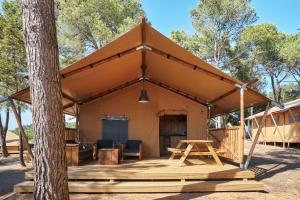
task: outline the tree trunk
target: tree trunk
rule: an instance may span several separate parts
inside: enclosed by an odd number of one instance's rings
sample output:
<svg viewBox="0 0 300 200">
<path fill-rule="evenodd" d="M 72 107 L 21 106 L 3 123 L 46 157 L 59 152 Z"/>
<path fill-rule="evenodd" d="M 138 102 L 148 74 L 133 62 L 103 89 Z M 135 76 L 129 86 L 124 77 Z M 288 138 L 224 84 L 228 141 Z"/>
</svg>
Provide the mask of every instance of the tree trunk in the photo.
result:
<svg viewBox="0 0 300 200">
<path fill-rule="evenodd" d="M 271 74 L 270 76 L 272 89 L 273 95 L 276 102 L 277 100 L 277 92 L 275 84 L 274 78 Z"/>
<path fill-rule="evenodd" d="M 24 161 L 23 148 L 23 142 L 21 130 L 19 132 L 19 154 L 20 164 L 25 167 L 26 165 Z M 21 118 L 22 120 L 21 115 L 21 108 L 22 107 L 18 106 L 18 112 L 20 117 L 20 121 L 22 121 Z"/>
<path fill-rule="evenodd" d="M 1 115 L 0 118 L 0 137 L 1 147 L 2 155 L 3 157 L 7 157 L 9 156 L 6 143 L 6 137 L 8 128 L 9 116 L 9 110 L 7 107 L 6 111 L 6 115 L 5 124 L 3 127 Z"/>
<path fill-rule="evenodd" d="M 64 137 L 63 111 L 58 56 L 58 51 L 53 0 L 21 0 L 23 12 L 23 25 L 29 71 L 30 91 L 32 104 L 33 124 L 33 130 L 36 135 L 34 158 L 34 168 L 35 172 L 34 193 L 33 192 L 34 199 L 53 200 L 69 200 L 68 189 L 68 181 Z"/>
</svg>

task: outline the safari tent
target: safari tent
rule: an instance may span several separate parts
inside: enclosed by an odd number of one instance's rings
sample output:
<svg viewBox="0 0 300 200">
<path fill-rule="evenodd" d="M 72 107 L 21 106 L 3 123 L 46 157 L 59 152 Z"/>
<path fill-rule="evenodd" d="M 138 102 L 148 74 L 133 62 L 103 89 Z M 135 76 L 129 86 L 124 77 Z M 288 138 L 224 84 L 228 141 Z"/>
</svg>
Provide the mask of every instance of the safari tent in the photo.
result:
<svg viewBox="0 0 300 200">
<path fill-rule="evenodd" d="M 287 146 L 288 148 L 290 145 L 290 143 L 300 143 L 300 98 L 289 102 L 284 103 L 284 109 L 277 106 L 272 107 L 268 112 L 263 126 L 261 136 L 260 134 L 258 142 L 265 143 L 282 144 L 283 147 Z M 254 115 L 248 117 L 247 120 L 250 120 L 252 127 L 252 131 L 254 138 L 258 128 L 258 121 L 260 121 L 263 115 L 263 111 Z"/>
<path fill-rule="evenodd" d="M 230 76 L 211 65 L 205 62 L 179 46 L 153 28 L 143 20 L 140 24 L 102 48 L 61 70 L 61 84 L 64 112 L 76 116 L 76 132 L 73 137 L 79 144 L 94 144 L 99 140 L 114 140 L 118 141 L 135 140 L 143 141 L 143 158 L 155 160 L 138 161 L 134 166 L 125 166 L 111 170 L 104 168 L 97 168 L 86 166 L 86 172 L 73 170 L 74 179 L 115 179 L 160 180 L 164 178 L 171 181 L 190 179 L 250 179 L 255 176 L 252 172 L 234 167 L 229 169 L 218 166 L 213 167 L 209 171 L 201 165 L 197 165 L 193 170 L 187 166 L 183 168 L 173 168 L 172 161 L 157 159 L 165 154 L 168 148 L 175 147 L 178 141 L 186 140 L 191 141 L 212 140 L 214 148 L 219 150 L 220 157 L 240 164 L 244 164 L 244 128 L 244 108 L 260 105 L 268 105 L 270 100 L 246 84 Z M 198 191 L 254 190 L 262 187 L 256 182 L 247 182 L 237 181 L 235 185 L 226 189 L 221 184 L 219 189 L 214 184 L 208 189 L 204 189 L 202 185 L 190 185 L 184 182 L 177 182 L 165 192 Z M 241 110 L 241 126 L 209 130 L 208 126 L 210 118 Z M 141 184 L 127 183 L 132 185 L 118 185 L 111 183 L 106 190 L 99 186 L 98 191 L 120 192 L 124 191 L 137 192 L 154 192 L 160 189 L 158 184 L 147 183 L 144 189 L 138 189 Z M 15 99 L 30 103 L 30 96 L 29 87 L 11 96 Z M 132 175 L 122 174 L 127 167 L 132 167 Z M 143 171 L 148 165 L 147 176 Z M 89 169 L 93 171 L 93 176 L 88 174 Z M 181 177 L 177 174 L 182 169 Z M 77 188 L 76 192 L 84 189 Z M 84 192 L 91 192 L 87 188 Z M 196 173 L 202 173 L 200 177 Z M 179 188 L 177 184 L 182 184 Z"/>
</svg>

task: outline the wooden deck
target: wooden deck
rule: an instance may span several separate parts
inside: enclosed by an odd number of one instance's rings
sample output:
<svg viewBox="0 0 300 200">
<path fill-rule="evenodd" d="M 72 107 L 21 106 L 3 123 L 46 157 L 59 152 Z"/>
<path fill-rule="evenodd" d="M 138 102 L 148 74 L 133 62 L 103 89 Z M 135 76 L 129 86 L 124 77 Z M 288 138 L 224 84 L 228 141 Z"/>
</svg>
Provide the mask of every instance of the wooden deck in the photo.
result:
<svg viewBox="0 0 300 200">
<path fill-rule="evenodd" d="M 242 170 L 235 166 L 228 164 L 224 164 L 224 166 L 218 166 L 211 160 L 205 162 L 198 160 L 191 160 L 183 166 L 178 160 L 156 159 L 148 159 L 150 160 L 132 161 L 127 161 L 119 165 L 111 166 L 100 165 L 95 162 L 90 162 L 77 167 L 68 167 L 69 183 L 69 190 L 73 193 L 94 193 L 135 192 L 200 192 L 223 191 L 258 191 L 263 190 L 263 184 L 253 180 L 249 180 L 254 178 L 254 173 L 248 170 Z M 15 192 L 32 192 L 33 188 L 33 172 L 27 172 L 25 176 L 26 181 L 22 183 L 15 185 Z"/>
</svg>

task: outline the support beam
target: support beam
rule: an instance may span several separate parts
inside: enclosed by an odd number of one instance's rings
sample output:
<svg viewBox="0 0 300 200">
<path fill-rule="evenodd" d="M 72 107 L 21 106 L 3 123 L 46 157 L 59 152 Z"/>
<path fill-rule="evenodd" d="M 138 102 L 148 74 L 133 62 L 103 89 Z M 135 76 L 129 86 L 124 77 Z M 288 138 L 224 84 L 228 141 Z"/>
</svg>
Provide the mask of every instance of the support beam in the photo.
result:
<svg viewBox="0 0 300 200">
<path fill-rule="evenodd" d="M 221 95 L 210 102 L 210 103 L 214 104 L 214 103 L 223 99 L 228 96 L 229 96 L 237 91 L 239 87 L 237 87 L 227 92 L 222 95 Z M 246 88 L 250 86 L 258 81 L 258 79 L 254 79 L 244 84 L 243 87 Z"/>
<path fill-rule="evenodd" d="M 83 98 L 77 101 L 78 104 L 84 104 L 99 98 L 103 97 L 107 95 L 115 92 L 130 86 L 135 84 L 141 81 L 140 77 L 131 81 L 125 83 L 113 88 L 99 93 L 93 96 L 85 98 Z M 75 105 L 75 103 L 69 103 L 64 106 L 63 109 L 66 109 L 71 107 Z"/>
<path fill-rule="evenodd" d="M 74 106 L 74 104 L 76 103 L 72 102 L 70 103 L 69 103 L 64 106 L 63 107 L 64 110 L 73 106 Z"/>
<path fill-rule="evenodd" d="M 100 60 L 89 64 L 79 68 L 73 70 L 69 72 L 63 73 L 61 73 L 61 78 L 63 79 L 71 76 L 78 73 L 92 68 L 101 66 L 103 64 L 116 59 L 120 59 L 119 58 L 132 53 L 137 52 L 135 51 L 139 50 L 140 45 L 134 47 L 123 51 L 115 54 L 113 55 Z"/>
<path fill-rule="evenodd" d="M 32 160 L 33 160 L 34 157 L 29 144 L 28 139 L 26 135 L 23 127 L 21 123 L 21 119 L 18 112 L 17 111 L 16 106 L 14 102 L 10 97 L 9 99 L 10 105 L 15 116 L 15 118 L 19 127 L 20 131 L 20 133 L 22 136 L 24 140 L 25 145 L 27 149 L 29 155 Z"/>
<path fill-rule="evenodd" d="M 163 88 L 173 92 L 182 96 L 198 103 L 207 107 L 208 105 L 209 104 L 205 101 L 200 99 L 199 98 L 189 94 L 177 89 L 167 85 L 161 82 L 153 80 L 153 79 L 148 78 L 147 80 L 146 78 L 146 81 Z"/>
<path fill-rule="evenodd" d="M 181 64 L 194 70 L 196 70 L 204 73 L 218 80 L 224 81 L 225 82 L 231 85 L 235 86 L 238 83 L 235 81 L 230 79 L 212 72 L 204 68 L 200 67 L 182 59 L 175 56 L 169 54 L 152 46 L 147 45 L 148 49 L 147 47 L 146 50 L 150 51 L 156 54 L 164 57 L 173 61 L 181 63 Z M 263 96 L 254 90 L 250 88 L 249 87 L 249 92 L 257 96 Z M 269 100 L 266 96 L 265 98 Z"/>
<path fill-rule="evenodd" d="M 105 91 L 93 96 L 79 100 L 78 103 L 81 104 L 87 103 L 96 99 L 103 97 L 107 95 L 115 92 L 128 87 L 137 83 L 141 81 L 141 80 L 142 79 L 139 78 L 135 79 L 131 81 L 125 83 L 113 88 Z"/>
<path fill-rule="evenodd" d="M 244 123 L 245 125 L 244 118 L 244 99 L 245 87 L 241 86 L 243 87 L 240 87 L 240 133 L 241 141 L 242 141 L 239 146 L 239 152 L 242 152 L 242 155 L 239 155 L 241 160 L 240 159 L 241 167 L 242 168 L 244 149 L 244 135 L 245 137 L 244 131 L 245 133 L 244 128 Z"/>
<path fill-rule="evenodd" d="M 76 117 L 76 123 L 75 121 L 76 125 L 75 123 L 76 127 L 76 135 L 75 139 L 77 143 L 80 143 L 80 136 L 79 121 L 79 116 L 80 118 L 79 110 L 79 106 L 77 102 L 75 105 L 76 108 L 75 109 L 76 115 L 75 113 Z"/>
<path fill-rule="evenodd" d="M 277 131 L 278 132 L 283 143 L 285 143 L 285 142 L 279 129 L 276 121 L 274 118 L 273 114 L 271 112 L 270 114 L 271 118 L 275 126 L 275 131 Z"/>
<path fill-rule="evenodd" d="M 209 134 L 210 136 L 209 129 L 210 125 L 211 111 L 211 105 L 208 105 L 207 108 L 207 134 L 206 139 L 209 140 Z"/>
<path fill-rule="evenodd" d="M 212 100 L 210 103 L 215 104 L 213 103 L 217 102 L 226 97 L 229 96 L 239 90 L 237 89 L 239 88 L 235 88 L 233 89 L 228 92 L 227 92 L 224 94 Z"/>
<path fill-rule="evenodd" d="M 267 114 L 270 106 L 270 102 L 269 102 L 266 107 L 264 114 L 261 120 L 256 134 L 253 142 L 248 155 L 246 161 L 244 165 L 244 169 L 247 169 L 250 163 L 251 159 L 253 155 L 254 150 L 256 145 L 261 132 L 264 125 Z"/>
<path fill-rule="evenodd" d="M 76 101 L 76 100 L 70 96 L 66 94 L 62 91 L 62 94 L 63 98 L 69 99 L 68 100 L 73 102 L 74 104 Z"/>
</svg>

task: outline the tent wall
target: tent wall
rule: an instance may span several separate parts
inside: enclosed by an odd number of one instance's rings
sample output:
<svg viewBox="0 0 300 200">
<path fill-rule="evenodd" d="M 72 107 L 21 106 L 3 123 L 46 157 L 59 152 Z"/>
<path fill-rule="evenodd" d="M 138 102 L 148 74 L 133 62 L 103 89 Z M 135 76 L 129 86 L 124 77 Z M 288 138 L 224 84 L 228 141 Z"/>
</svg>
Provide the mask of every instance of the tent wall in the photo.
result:
<svg viewBox="0 0 300 200">
<path fill-rule="evenodd" d="M 293 119 L 292 114 L 296 117 L 296 115 L 300 113 L 300 108 L 291 108 L 291 112 L 288 110 L 284 112 L 282 112 L 272 113 L 272 114 L 277 125 L 277 130 L 275 124 L 272 119 L 271 115 L 266 116 L 266 121 L 262 131 L 262 133 L 259 138 L 259 142 L 274 142 L 295 143 L 300 143 L 300 121 L 294 122 Z M 259 123 L 259 122 L 261 118 L 259 117 L 254 118 L 256 119 L 252 119 L 253 127 L 253 132 L 252 130 L 253 138 L 252 136 L 253 139 L 257 131 L 257 126 L 255 120 Z"/>
<path fill-rule="evenodd" d="M 146 88 L 151 102 L 144 104 L 138 102 L 138 99 L 142 85 L 138 84 L 134 85 L 122 90 L 111 94 L 105 97 L 80 106 L 80 135 L 81 141 L 85 143 L 94 142 L 102 137 L 102 119 L 106 116 L 127 116 L 128 118 L 129 139 L 138 139 L 143 141 L 144 145 L 144 152 L 146 157 L 159 157 L 159 116 L 163 113 L 169 113 L 186 112 L 187 116 L 187 139 L 205 139 L 207 126 L 206 127 L 207 108 L 200 104 L 185 98 L 169 91 L 158 86 L 147 83 Z"/>
</svg>

